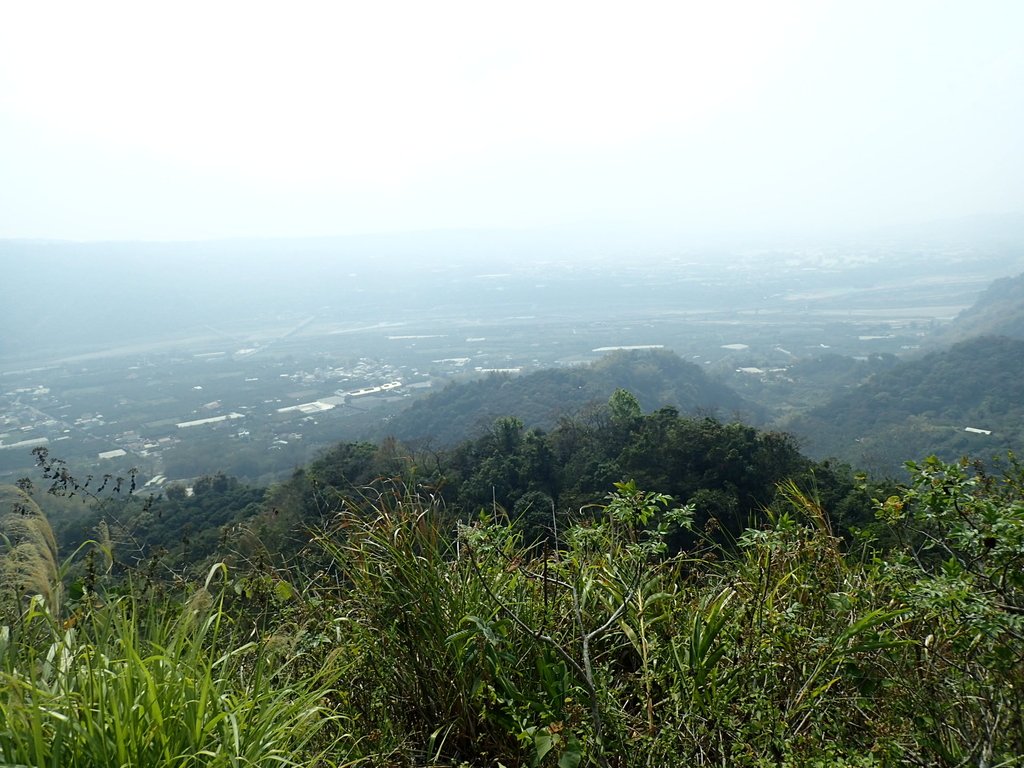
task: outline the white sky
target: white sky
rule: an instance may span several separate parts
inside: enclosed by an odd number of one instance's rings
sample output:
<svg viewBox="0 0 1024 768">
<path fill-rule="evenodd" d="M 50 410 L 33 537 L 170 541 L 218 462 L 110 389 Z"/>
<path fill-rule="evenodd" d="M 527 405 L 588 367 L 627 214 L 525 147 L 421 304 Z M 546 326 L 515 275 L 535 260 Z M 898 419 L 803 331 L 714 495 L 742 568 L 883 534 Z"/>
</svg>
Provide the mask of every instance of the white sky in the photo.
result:
<svg viewBox="0 0 1024 768">
<path fill-rule="evenodd" d="M 426 2 L 24 2 L 0 0 L 0 237 L 95 239 L 190 239 L 233 236 L 301 236 L 448 228 L 614 227 L 683 233 L 851 231 L 896 223 L 1024 209 L 1024 1 L 755 2 Z"/>
</svg>

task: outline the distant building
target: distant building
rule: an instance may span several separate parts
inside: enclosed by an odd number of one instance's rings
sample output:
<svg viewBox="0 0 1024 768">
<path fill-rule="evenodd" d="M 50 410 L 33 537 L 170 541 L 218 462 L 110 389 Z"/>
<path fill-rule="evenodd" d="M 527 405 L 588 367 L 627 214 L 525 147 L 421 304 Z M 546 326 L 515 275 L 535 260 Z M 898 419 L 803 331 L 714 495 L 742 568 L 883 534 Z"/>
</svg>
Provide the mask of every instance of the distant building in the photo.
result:
<svg viewBox="0 0 1024 768">
<path fill-rule="evenodd" d="M 228 414 L 215 417 L 208 418 L 178 423 L 176 425 L 178 429 L 182 429 L 202 425 L 221 422 L 230 419 L 244 418 L 243 414 L 233 412 Z"/>
<path fill-rule="evenodd" d="M 601 353 L 615 351 L 623 351 L 646 350 L 663 349 L 665 345 L 657 344 L 651 344 L 647 345 L 630 345 L 604 346 L 592 349 L 592 352 Z"/>
<path fill-rule="evenodd" d="M 0 441 L 0 450 L 17 450 L 44 445 L 48 445 L 49 441 L 47 437 L 40 437 L 14 442 L 15 443 L 6 444 Z"/>
</svg>

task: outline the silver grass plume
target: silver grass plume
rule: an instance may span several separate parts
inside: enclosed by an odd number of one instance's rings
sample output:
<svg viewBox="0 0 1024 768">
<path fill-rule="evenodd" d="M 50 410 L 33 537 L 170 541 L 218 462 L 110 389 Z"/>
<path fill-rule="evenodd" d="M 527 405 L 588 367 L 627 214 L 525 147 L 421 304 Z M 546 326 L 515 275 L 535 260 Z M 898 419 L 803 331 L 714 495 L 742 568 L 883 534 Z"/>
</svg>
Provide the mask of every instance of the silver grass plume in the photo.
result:
<svg viewBox="0 0 1024 768">
<path fill-rule="evenodd" d="M 28 495 L 14 485 L 0 485 L 0 582 L 6 587 L 3 600 L 15 597 L 19 605 L 22 599 L 40 594 L 52 612 L 56 613 L 60 606 L 60 586 L 57 547 L 52 529 L 44 513 Z"/>
</svg>

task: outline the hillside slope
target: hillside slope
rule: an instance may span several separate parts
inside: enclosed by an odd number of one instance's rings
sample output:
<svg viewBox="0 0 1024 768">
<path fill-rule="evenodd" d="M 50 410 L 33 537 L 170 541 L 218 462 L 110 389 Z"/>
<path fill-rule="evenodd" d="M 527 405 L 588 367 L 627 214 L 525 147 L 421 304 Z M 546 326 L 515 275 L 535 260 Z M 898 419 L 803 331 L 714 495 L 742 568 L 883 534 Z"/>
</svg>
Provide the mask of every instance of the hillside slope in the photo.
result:
<svg viewBox="0 0 1024 768">
<path fill-rule="evenodd" d="M 1020 451 L 1024 442 L 1024 341 L 1002 337 L 980 337 L 896 366 L 871 378 L 857 389 L 780 425 L 798 436 L 806 453 L 814 457 L 835 456 L 872 471 L 894 474 L 905 460 L 932 454 L 951 460 L 967 454 L 983 459 L 1008 450 Z"/>
<path fill-rule="evenodd" d="M 668 405 L 687 413 L 700 413 L 730 416 L 738 412 L 749 421 L 760 416 L 760 409 L 745 400 L 728 387 L 711 379 L 697 366 L 668 351 L 646 350 L 613 353 L 588 366 L 545 370 L 521 376 L 494 374 L 475 381 L 454 384 L 417 402 L 389 422 L 385 431 L 390 435 L 406 440 L 430 438 L 438 444 L 449 445 L 477 434 L 490 427 L 496 417 L 518 415 L 527 427 L 549 428 L 560 416 L 573 413 L 592 403 L 605 403 L 617 387 L 627 389 L 636 396 L 644 412 Z"/>
<path fill-rule="evenodd" d="M 982 335 L 999 335 L 1024 340 L 1024 273 L 1015 277 L 1003 278 L 992 283 L 981 295 L 973 305 L 959 314 L 945 331 L 943 337 L 949 341 L 959 341 Z"/>
</svg>

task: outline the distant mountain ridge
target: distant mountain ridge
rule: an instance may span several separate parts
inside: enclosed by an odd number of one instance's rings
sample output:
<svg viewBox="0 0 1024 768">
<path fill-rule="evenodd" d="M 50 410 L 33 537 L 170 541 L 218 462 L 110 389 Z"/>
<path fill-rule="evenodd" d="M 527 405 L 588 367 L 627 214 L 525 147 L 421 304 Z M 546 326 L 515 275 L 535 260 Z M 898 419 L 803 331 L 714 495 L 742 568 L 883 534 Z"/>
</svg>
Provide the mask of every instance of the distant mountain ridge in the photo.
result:
<svg viewBox="0 0 1024 768">
<path fill-rule="evenodd" d="M 386 427 L 387 434 L 404 440 L 429 438 L 442 445 L 449 445 L 473 436 L 490 426 L 495 418 L 512 414 L 522 418 L 526 427 L 550 428 L 562 416 L 572 414 L 593 403 L 605 403 L 616 389 L 623 388 L 634 394 L 645 412 L 669 405 L 685 413 L 709 413 L 727 417 L 739 412 L 750 420 L 752 416 L 760 416 L 760 409 L 744 399 L 727 386 L 713 380 L 699 367 L 682 359 L 672 352 L 659 350 L 614 352 L 589 365 L 539 371 L 523 375 L 493 374 L 478 380 L 453 384 L 416 402 L 407 410 L 393 417 Z"/>
</svg>

